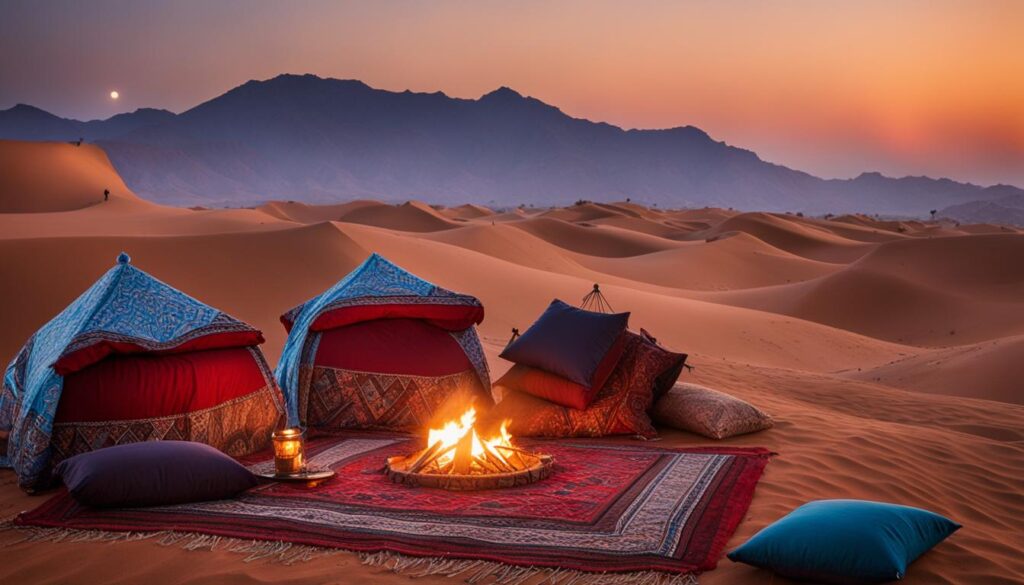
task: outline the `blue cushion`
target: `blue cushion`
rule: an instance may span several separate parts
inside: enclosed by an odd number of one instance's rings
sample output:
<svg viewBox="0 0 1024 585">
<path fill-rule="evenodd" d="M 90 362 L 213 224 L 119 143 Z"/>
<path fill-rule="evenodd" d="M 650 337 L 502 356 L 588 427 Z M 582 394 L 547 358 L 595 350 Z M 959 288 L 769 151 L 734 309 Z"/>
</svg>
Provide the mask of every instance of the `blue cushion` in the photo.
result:
<svg viewBox="0 0 1024 585">
<path fill-rule="evenodd" d="M 833 584 L 881 583 L 904 578 L 909 563 L 959 529 L 960 525 L 930 511 L 898 505 L 856 500 L 823 500 L 807 503 L 759 532 L 738 548 L 727 555 L 731 560 L 769 569 L 788 578 Z"/>
<path fill-rule="evenodd" d="M 585 386 L 590 386 L 602 360 L 626 329 L 630 313 L 608 314 L 588 311 L 571 306 L 556 298 L 533 325 L 502 352 L 499 356 L 515 363 L 540 369 Z"/>
<path fill-rule="evenodd" d="M 227 455 L 212 447 L 201 443 L 182 441 L 148 441 L 114 446 L 74 456 L 61 462 L 55 469 L 55 474 L 60 477 L 72 496 L 82 504 L 95 507 L 122 507 L 166 505 L 229 498 L 255 485 L 258 481 L 250 471 Z"/>
</svg>

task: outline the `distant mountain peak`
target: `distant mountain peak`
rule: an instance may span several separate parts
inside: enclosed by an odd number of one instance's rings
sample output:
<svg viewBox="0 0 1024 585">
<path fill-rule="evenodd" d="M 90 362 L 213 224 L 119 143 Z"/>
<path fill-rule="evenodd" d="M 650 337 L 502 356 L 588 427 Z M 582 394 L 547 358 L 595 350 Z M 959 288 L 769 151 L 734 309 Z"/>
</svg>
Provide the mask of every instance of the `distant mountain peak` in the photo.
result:
<svg viewBox="0 0 1024 585">
<path fill-rule="evenodd" d="M 12 114 L 29 115 L 40 115 L 40 114 L 48 116 L 56 117 L 55 115 L 40 108 L 28 104 L 18 103 L 5 111 Z"/>
<path fill-rule="evenodd" d="M 525 99 L 523 95 L 511 88 L 506 86 L 502 86 L 482 96 L 480 101 L 487 100 L 520 100 Z"/>
<path fill-rule="evenodd" d="M 855 179 L 870 179 L 874 180 L 887 178 L 883 174 L 877 171 L 866 171 L 859 174 Z"/>
</svg>

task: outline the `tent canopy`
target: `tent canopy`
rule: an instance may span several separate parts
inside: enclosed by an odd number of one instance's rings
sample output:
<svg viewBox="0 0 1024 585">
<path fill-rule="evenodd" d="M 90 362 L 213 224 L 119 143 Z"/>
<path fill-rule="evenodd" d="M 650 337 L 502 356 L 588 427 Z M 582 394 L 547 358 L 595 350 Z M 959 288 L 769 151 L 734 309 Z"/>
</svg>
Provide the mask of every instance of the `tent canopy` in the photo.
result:
<svg viewBox="0 0 1024 585">
<path fill-rule="evenodd" d="M 401 318 L 421 319 L 451 332 L 467 354 L 484 388 L 490 389 L 488 368 L 473 325 L 482 321 L 484 314 L 482 303 L 474 297 L 453 292 L 433 284 L 399 267 L 375 252 L 358 267 L 326 291 L 285 313 L 280 319 L 290 331 L 276 371 L 277 381 L 285 397 L 290 425 L 299 425 L 298 402 L 299 373 L 304 349 L 310 333 L 376 319 Z"/>
</svg>

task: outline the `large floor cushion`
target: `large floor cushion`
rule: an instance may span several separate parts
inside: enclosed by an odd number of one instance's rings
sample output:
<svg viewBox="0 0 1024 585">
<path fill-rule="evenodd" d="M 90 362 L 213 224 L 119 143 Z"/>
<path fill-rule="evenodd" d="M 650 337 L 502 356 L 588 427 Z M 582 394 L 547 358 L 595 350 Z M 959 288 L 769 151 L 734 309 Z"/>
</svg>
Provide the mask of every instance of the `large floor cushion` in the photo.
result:
<svg viewBox="0 0 1024 585">
<path fill-rule="evenodd" d="M 962 527 L 957 523 L 930 511 L 902 505 L 856 500 L 820 500 L 807 503 L 762 530 L 741 546 L 727 555 L 730 560 L 773 570 L 780 575 L 797 580 L 838 585 L 855 585 L 891 582 L 905 578 L 910 563 Z"/>
<path fill-rule="evenodd" d="M 55 469 L 55 475 L 60 478 L 72 496 L 81 504 L 94 507 L 108 507 L 161 506 L 229 498 L 256 485 L 258 481 L 252 472 L 235 460 L 210 446 L 190 441 L 149 441 L 115 446 L 74 456 L 61 462 Z"/>
<path fill-rule="evenodd" d="M 314 334 L 315 357 L 311 366 L 304 366 L 301 372 L 299 409 L 305 424 L 313 429 L 332 430 L 351 428 L 375 428 L 416 431 L 427 427 L 450 404 L 486 406 L 490 399 L 464 350 L 449 331 L 418 319 L 380 319 L 341 327 Z"/>
<path fill-rule="evenodd" d="M 283 412 L 280 398 L 262 356 L 257 348 L 238 347 L 167 355 L 111 355 L 94 364 L 65 377 L 63 393 L 57 408 L 52 437 L 54 463 L 76 454 L 114 445 L 152 440 L 185 440 L 205 443 L 232 455 L 245 455 L 265 447 Z"/>
</svg>

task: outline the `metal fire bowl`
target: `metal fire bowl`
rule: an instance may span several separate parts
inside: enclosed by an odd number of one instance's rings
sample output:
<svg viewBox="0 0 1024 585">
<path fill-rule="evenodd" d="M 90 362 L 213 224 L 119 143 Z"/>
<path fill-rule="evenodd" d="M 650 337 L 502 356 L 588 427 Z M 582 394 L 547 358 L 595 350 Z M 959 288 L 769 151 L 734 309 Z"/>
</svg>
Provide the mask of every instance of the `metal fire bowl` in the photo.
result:
<svg viewBox="0 0 1024 585">
<path fill-rule="evenodd" d="M 508 488 L 528 485 L 549 477 L 553 470 L 554 457 L 538 453 L 525 456 L 530 459 L 528 467 L 512 472 L 461 474 L 451 474 L 413 473 L 408 471 L 408 466 L 415 462 L 416 456 L 394 456 L 388 458 L 385 468 L 386 475 L 393 482 L 413 487 L 422 487 L 437 488 L 455 491 L 471 491 Z"/>
</svg>

